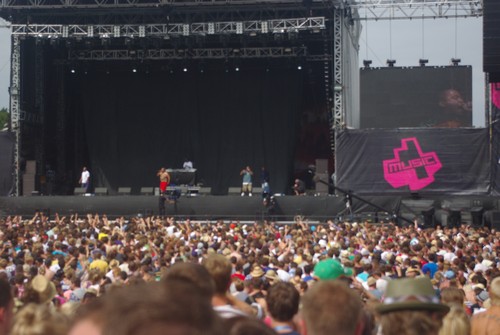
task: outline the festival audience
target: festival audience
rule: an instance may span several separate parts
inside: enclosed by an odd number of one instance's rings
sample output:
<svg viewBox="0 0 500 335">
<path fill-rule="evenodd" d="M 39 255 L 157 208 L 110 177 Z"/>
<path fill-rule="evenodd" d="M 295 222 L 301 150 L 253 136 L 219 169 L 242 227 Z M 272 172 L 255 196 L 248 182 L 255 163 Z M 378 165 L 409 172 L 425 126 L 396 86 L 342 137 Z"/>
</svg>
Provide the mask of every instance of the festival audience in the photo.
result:
<svg viewBox="0 0 500 335">
<path fill-rule="evenodd" d="M 49 320 L 60 320 L 61 328 L 48 328 L 53 334 L 67 333 L 68 321 L 72 324 L 69 334 L 122 334 L 159 333 L 162 328 L 170 329 L 169 334 L 249 334 L 253 333 L 348 334 L 460 334 L 469 334 L 468 322 L 471 317 L 471 334 L 497 334 L 499 329 L 500 269 L 500 233 L 484 227 L 441 227 L 422 229 L 417 226 L 339 222 L 329 221 L 312 225 L 299 216 L 292 225 L 266 221 L 252 224 L 235 221 L 200 222 L 192 220 L 177 221 L 172 217 L 136 217 L 111 219 L 104 215 L 78 215 L 49 217 L 38 212 L 34 217 L 27 219 L 17 216 L 0 217 L 0 334 L 38 334 L 29 321 L 41 318 L 40 327 L 49 326 Z M 405 296 L 418 294 L 420 303 L 403 301 Z M 11 329 L 13 309 L 16 315 Z M 297 310 L 299 299 L 303 308 Z"/>
</svg>

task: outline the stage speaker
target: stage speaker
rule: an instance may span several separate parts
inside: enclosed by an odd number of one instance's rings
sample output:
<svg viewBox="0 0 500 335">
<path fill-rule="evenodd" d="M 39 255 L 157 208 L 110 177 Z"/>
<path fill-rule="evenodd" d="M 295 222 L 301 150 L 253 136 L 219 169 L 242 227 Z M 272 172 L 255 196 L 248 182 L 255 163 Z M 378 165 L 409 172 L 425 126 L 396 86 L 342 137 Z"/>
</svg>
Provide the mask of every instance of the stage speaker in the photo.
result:
<svg viewBox="0 0 500 335">
<path fill-rule="evenodd" d="M 96 187 L 94 191 L 94 194 L 97 195 L 108 195 L 108 191 L 107 188 L 103 187 Z"/>
<path fill-rule="evenodd" d="M 425 228 L 434 228 L 435 226 L 435 219 L 434 215 L 435 213 L 435 209 L 434 207 L 430 207 L 428 208 L 421 211 L 421 212 L 423 219 L 423 223 Z"/>
<path fill-rule="evenodd" d="M 461 223 L 461 211 L 460 209 L 456 209 L 450 208 L 449 214 L 447 220 L 447 225 L 449 228 L 456 227 L 460 227 Z"/>
<path fill-rule="evenodd" d="M 120 195 L 130 195 L 131 193 L 131 188 L 129 187 L 119 187 L 117 192 L 119 196 Z"/>
<path fill-rule="evenodd" d="M 210 195 L 211 193 L 211 187 L 201 187 L 199 191 L 200 194 L 203 195 Z"/>
<path fill-rule="evenodd" d="M 474 207 L 470 209 L 471 219 L 472 226 L 477 227 L 483 226 L 483 218 L 484 208 L 482 207 Z"/>
<path fill-rule="evenodd" d="M 82 195 L 86 193 L 86 192 L 85 188 L 81 187 L 78 187 L 74 188 L 74 195 Z"/>
<path fill-rule="evenodd" d="M 229 187 L 228 190 L 228 194 L 230 195 L 241 194 L 242 189 L 240 188 L 242 187 Z"/>
<path fill-rule="evenodd" d="M 496 229 L 494 230 L 499 231 L 500 229 L 500 211 L 493 211 L 491 218 L 491 229 Z"/>
<path fill-rule="evenodd" d="M 140 190 L 140 194 L 143 195 L 153 195 L 154 193 L 154 188 L 152 187 L 142 187 Z"/>
<path fill-rule="evenodd" d="M 489 78 L 490 82 L 496 82 L 500 81 L 500 1 L 496 0 L 484 0 L 483 5 L 483 71 L 490 74 Z"/>
<path fill-rule="evenodd" d="M 315 164 L 316 162 L 316 173 L 328 174 L 328 160 L 326 159 L 316 159 Z"/>
</svg>

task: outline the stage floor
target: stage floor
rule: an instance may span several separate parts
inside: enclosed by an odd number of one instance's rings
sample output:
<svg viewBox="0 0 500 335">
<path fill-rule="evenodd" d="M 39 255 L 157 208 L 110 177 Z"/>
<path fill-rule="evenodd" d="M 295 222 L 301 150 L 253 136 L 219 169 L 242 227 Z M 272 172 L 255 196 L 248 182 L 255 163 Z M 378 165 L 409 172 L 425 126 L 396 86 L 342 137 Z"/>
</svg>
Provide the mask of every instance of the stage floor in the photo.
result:
<svg viewBox="0 0 500 335">
<path fill-rule="evenodd" d="M 284 196 L 274 197 L 274 205 L 270 207 L 264 207 L 261 196 L 245 197 L 233 195 L 222 196 L 201 195 L 189 197 L 183 195 L 173 203 L 166 202 L 166 214 L 181 217 L 189 217 L 195 219 L 226 219 L 257 220 L 271 216 L 278 220 L 292 220 L 297 215 L 319 220 L 332 218 L 345 211 L 346 206 L 343 197 L 331 196 Z M 0 197 L 0 211 L 4 214 L 16 214 L 26 216 L 31 215 L 37 211 L 48 211 L 52 214 L 69 215 L 73 213 L 85 214 L 90 213 L 106 214 L 110 217 L 159 214 L 159 196 L 27 196 L 25 197 Z M 396 197 L 377 197 L 377 205 L 392 210 L 398 201 Z M 357 211 L 362 211 L 365 204 L 359 203 L 353 208 Z"/>
<path fill-rule="evenodd" d="M 245 221 L 261 220 L 265 218 L 269 218 L 279 221 L 293 221 L 296 215 L 300 215 L 312 220 L 320 220 L 333 219 L 340 216 L 347 218 L 348 214 L 343 196 L 326 195 L 322 196 L 276 196 L 273 207 L 264 207 L 261 196 L 245 197 L 234 195 L 221 196 L 199 195 L 190 197 L 182 196 L 174 203 L 166 203 L 166 214 L 182 218 L 189 218 L 201 220 L 234 219 Z M 76 213 L 82 215 L 90 213 L 95 214 L 105 214 L 110 217 L 144 215 L 159 215 L 159 196 L 27 196 L 25 197 L 0 197 L 0 215 L 21 215 L 28 217 L 39 211 L 50 212 L 50 214 L 70 215 Z M 362 215 L 378 215 L 378 219 L 383 220 L 389 216 L 383 212 L 394 213 L 409 217 L 415 216 L 432 207 L 438 212 L 452 208 L 457 208 L 462 211 L 462 218 L 474 207 L 481 207 L 485 211 L 498 210 L 498 198 L 490 197 L 463 196 L 459 197 L 428 197 L 419 199 L 391 196 L 370 196 L 362 198 L 372 204 L 366 203 L 354 197 L 351 209 L 353 214 Z"/>
</svg>

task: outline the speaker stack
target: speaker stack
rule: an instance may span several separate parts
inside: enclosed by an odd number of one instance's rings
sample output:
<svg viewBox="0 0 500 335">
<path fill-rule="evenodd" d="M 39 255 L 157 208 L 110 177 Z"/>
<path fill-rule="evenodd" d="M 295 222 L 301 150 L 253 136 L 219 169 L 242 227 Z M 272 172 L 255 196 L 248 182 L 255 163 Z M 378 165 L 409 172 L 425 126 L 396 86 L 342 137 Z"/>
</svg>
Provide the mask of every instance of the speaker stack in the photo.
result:
<svg viewBox="0 0 500 335">
<path fill-rule="evenodd" d="M 500 1 L 496 0 L 484 0 L 483 5 L 483 68 L 484 72 L 489 73 L 489 80 L 491 83 L 500 82 Z"/>
</svg>

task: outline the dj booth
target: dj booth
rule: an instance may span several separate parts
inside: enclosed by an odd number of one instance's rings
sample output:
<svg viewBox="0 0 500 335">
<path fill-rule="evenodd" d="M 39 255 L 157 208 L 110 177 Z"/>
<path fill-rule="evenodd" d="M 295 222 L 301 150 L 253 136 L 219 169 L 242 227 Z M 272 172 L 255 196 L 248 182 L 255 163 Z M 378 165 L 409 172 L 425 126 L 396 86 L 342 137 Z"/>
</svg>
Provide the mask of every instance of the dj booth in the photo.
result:
<svg viewBox="0 0 500 335">
<path fill-rule="evenodd" d="M 170 175 L 170 184 L 173 185 L 187 185 L 191 186 L 195 185 L 196 181 L 196 169 L 192 169 L 188 170 L 184 169 L 167 169 L 167 171 Z"/>
</svg>

